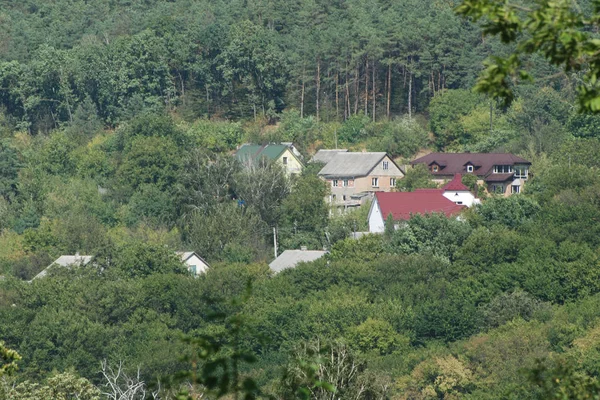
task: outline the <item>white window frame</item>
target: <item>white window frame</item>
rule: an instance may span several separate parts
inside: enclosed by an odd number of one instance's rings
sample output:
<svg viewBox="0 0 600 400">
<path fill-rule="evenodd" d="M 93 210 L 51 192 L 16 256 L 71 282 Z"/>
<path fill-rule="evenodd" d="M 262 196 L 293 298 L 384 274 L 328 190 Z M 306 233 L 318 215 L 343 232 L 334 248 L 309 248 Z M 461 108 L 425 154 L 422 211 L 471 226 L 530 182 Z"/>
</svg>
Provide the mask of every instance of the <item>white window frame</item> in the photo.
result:
<svg viewBox="0 0 600 400">
<path fill-rule="evenodd" d="M 374 177 L 373 179 L 372 177 L 372 187 L 377 188 L 379 187 L 379 183 L 378 178 Z"/>
<path fill-rule="evenodd" d="M 332 182 L 332 187 L 338 187 L 338 179 L 333 179 Z"/>
<path fill-rule="evenodd" d="M 526 166 L 515 166 L 514 170 L 514 174 L 515 178 L 526 179 L 528 178 L 528 167 Z"/>
<path fill-rule="evenodd" d="M 516 194 L 520 193 L 520 185 L 511 185 L 511 192 L 512 194 Z"/>
<path fill-rule="evenodd" d="M 390 178 L 390 187 L 395 187 L 396 185 L 396 178 Z"/>
<path fill-rule="evenodd" d="M 437 165 L 433 165 L 432 168 L 432 172 L 437 172 L 439 171 L 439 167 Z"/>
<path fill-rule="evenodd" d="M 389 168 L 389 162 L 387 161 L 383 161 L 383 170 L 388 170 Z"/>
<path fill-rule="evenodd" d="M 348 187 L 349 185 L 349 181 L 348 179 L 344 179 L 342 183 L 343 183 L 343 187 Z"/>
<path fill-rule="evenodd" d="M 466 167 L 467 172 L 471 173 L 472 171 L 473 173 L 474 169 L 473 165 L 467 165 L 467 169 Z"/>
<path fill-rule="evenodd" d="M 494 173 L 512 173 L 513 171 L 513 166 L 511 165 L 494 165 Z"/>
<path fill-rule="evenodd" d="M 287 165 L 288 163 L 288 157 L 282 157 L 283 165 Z"/>
<path fill-rule="evenodd" d="M 503 194 L 505 193 L 505 189 L 503 184 L 498 184 L 500 185 L 493 184 L 492 187 L 492 192 L 493 194 L 497 194 L 501 193 Z M 501 189 L 500 191 L 497 189 Z"/>
</svg>

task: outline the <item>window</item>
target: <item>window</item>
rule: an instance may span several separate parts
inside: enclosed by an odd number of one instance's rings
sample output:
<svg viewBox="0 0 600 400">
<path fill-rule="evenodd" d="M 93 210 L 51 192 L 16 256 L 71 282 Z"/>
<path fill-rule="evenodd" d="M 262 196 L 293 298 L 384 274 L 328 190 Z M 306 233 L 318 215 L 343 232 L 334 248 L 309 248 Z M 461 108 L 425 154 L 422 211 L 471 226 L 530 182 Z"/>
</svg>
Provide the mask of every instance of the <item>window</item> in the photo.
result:
<svg viewBox="0 0 600 400">
<path fill-rule="evenodd" d="M 343 195 L 343 201 L 346 201 L 346 195 Z"/>
<path fill-rule="evenodd" d="M 283 157 L 283 164 L 286 165 L 288 164 L 288 159 L 287 157 Z"/>
<path fill-rule="evenodd" d="M 383 164 L 383 170 L 388 170 L 389 168 L 389 163 L 388 161 L 384 161 Z"/>
<path fill-rule="evenodd" d="M 494 173 L 511 173 L 513 172 L 512 167 L 511 165 L 495 165 L 494 168 Z"/>
<path fill-rule="evenodd" d="M 338 181 L 339 180 L 335 179 L 333 180 L 332 181 L 332 186 L 334 187 L 338 187 Z"/>
<path fill-rule="evenodd" d="M 437 165 L 433 165 L 432 168 L 432 172 L 438 172 L 439 169 Z"/>
<path fill-rule="evenodd" d="M 390 186 L 393 187 L 396 185 L 396 178 L 390 178 Z"/>
<path fill-rule="evenodd" d="M 504 186 L 502 185 L 492 185 L 492 193 L 501 194 L 505 193 L 504 192 Z"/>
<path fill-rule="evenodd" d="M 514 170 L 515 172 L 515 178 L 527 179 L 528 177 L 528 168 L 525 166 L 515 166 Z"/>
<path fill-rule="evenodd" d="M 520 193 L 520 186 L 518 185 L 512 185 L 511 188 L 511 193 L 515 194 Z"/>
<path fill-rule="evenodd" d="M 372 178 L 372 187 L 379 187 L 378 182 L 378 178 Z"/>
<path fill-rule="evenodd" d="M 336 200 L 336 195 L 334 194 L 330 197 L 332 198 L 332 202 L 335 202 Z"/>
<path fill-rule="evenodd" d="M 193 275 L 197 275 L 197 266 L 195 265 L 191 265 L 189 268 L 190 273 Z"/>
<path fill-rule="evenodd" d="M 344 187 L 348 187 L 349 185 L 349 181 L 348 179 L 344 179 L 343 181 L 343 185 Z"/>
<path fill-rule="evenodd" d="M 470 173 L 474 171 L 474 169 L 473 165 L 467 165 L 467 169 L 466 167 L 467 172 L 471 172 Z"/>
</svg>

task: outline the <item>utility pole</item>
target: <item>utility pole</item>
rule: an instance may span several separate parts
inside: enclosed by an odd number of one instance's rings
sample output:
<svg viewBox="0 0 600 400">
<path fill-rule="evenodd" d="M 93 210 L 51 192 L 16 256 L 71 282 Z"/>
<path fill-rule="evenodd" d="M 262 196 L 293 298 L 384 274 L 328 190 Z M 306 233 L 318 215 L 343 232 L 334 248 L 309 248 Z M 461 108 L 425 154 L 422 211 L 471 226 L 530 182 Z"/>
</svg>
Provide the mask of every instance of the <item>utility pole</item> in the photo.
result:
<svg viewBox="0 0 600 400">
<path fill-rule="evenodd" d="M 276 227 L 273 227 L 273 231 L 274 249 L 274 255 L 276 259 L 278 257 L 277 250 L 277 242 L 276 231 Z"/>
</svg>

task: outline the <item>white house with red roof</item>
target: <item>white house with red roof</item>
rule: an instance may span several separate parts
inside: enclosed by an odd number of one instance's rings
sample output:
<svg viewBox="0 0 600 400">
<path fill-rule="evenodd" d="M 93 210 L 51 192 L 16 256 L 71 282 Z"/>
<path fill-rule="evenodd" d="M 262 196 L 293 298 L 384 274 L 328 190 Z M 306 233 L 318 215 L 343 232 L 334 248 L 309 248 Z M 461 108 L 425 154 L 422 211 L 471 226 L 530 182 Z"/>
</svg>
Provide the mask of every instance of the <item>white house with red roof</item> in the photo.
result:
<svg viewBox="0 0 600 400">
<path fill-rule="evenodd" d="M 369 232 L 374 233 L 382 233 L 385 229 L 385 221 L 391 213 L 394 222 L 398 222 L 408 220 L 415 214 L 422 214 L 441 213 L 449 217 L 459 214 L 467 206 L 457 204 L 444 196 L 444 189 L 419 189 L 412 192 L 377 192 L 371 205 L 368 218 L 369 224 Z"/>
<path fill-rule="evenodd" d="M 444 197 L 458 205 L 464 205 L 470 207 L 476 204 L 480 204 L 480 200 L 469 190 L 469 188 L 462 183 L 462 175 L 457 173 L 452 180 L 443 187 L 443 195 Z"/>
</svg>

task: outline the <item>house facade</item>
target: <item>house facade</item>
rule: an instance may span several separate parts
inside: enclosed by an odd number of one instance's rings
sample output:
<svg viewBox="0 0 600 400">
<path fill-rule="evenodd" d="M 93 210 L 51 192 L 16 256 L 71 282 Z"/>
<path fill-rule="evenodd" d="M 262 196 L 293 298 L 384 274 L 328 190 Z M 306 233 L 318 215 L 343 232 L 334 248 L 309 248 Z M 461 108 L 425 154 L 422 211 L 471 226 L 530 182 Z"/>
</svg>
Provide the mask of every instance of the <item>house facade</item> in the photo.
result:
<svg viewBox="0 0 600 400">
<path fill-rule="evenodd" d="M 444 197 L 458 205 L 463 205 L 467 207 L 471 207 L 476 204 L 480 204 L 481 201 L 462 183 L 462 174 L 455 174 L 454 178 L 442 188 Z"/>
<path fill-rule="evenodd" d="M 528 179 L 531 162 L 515 155 L 507 153 L 432 153 L 412 161 L 410 165 L 425 164 L 432 175 L 432 179 L 436 182 L 441 183 L 453 178 L 454 174 L 476 174 L 478 184 L 484 186 L 488 192 L 506 196 L 513 194 L 520 193 L 525 183 Z"/>
<path fill-rule="evenodd" d="M 194 252 L 175 252 L 180 258 L 182 262 L 193 276 L 197 276 L 204 273 L 209 269 L 209 265 L 204 259 Z"/>
<path fill-rule="evenodd" d="M 256 165 L 262 160 L 274 161 L 282 165 L 288 174 L 300 174 L 304 167 L 300 158 L 300 154 L 291 143 L 284 143 L 280 144 L 273 144 L 261 145 L 245 144 L 240 147 L 234 155 L 243 165 L 247 166 Z"/>
<path fill-rule="evenodd" d="M 345 209 L 362 205 L 366 199 L 372 198 L 373 193 L 381 191 L 388 192 L 395 188 L 396 182 L 404 177 L 404 173 L 396 163 L 384 152 L 353 152 L 341 151 L 333 155 L 324 167 L 317 174 L 330 185 L 330 194 L 327 200 L 333 207 L 340 207 Z"/>
<path fill-rule="evenodd" d="M 391 215 L 396 226 L 402 221 L 406 221 L 416 214 L 422 214 L 441 213 L 449 217 L 459 214 L 467 206 L 457 204 L 445 197 L 443 189 L 419 189 L 413 192 L 393 192 L 389 193 L 379 192 L 375 193 L 374 199 L 369 210 L 368 220 L 370 233 L 383 233 L 385 230 L 385 222 L 389 215 Z"/>
</svg>

